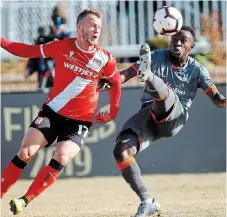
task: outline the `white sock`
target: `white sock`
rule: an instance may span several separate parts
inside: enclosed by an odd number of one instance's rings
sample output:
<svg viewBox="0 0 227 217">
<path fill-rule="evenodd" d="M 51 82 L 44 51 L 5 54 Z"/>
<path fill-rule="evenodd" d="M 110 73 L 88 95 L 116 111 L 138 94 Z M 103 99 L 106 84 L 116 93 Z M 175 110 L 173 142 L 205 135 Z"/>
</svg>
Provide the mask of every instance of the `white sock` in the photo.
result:
<svg viewBox="0 0 227 217">
<path fill-rule="evenodd" d="M 141 203 L 152 203 L 153 202 L 153 198 L 151 198 L 141 201 Z"/>
</svg>

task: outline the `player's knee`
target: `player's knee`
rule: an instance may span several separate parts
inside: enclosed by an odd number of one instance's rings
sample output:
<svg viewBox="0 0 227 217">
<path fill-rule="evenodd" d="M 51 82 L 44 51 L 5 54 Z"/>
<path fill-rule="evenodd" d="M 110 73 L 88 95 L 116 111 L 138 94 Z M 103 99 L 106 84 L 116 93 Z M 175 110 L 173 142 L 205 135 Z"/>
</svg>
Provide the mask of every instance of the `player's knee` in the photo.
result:
<svg viewBox="0 0 227 217">
<path fill-rule="evenodd" d="M 113 154 L 116 161 L 123 161 L 133 156 L 134 156 L 134 152 L 132 148 L 128 145 L 124 143 L 118 142 L 115 147 L 113 151 Z"/>
<path fill-rule="evenodd" d="M 60 164 L 65 166 L 70 160 L 70 159 L 69 155 L 63 154 L 59 154 L 57 155 L 56 156 L 55 154 L 54 159 L 60 163 Z"/>
<path fill-rule="evenodd" d="M 17 154 L 18 157 L 23 161 L 27 163 L 32 159 L 38 150 L 31 147 L 22 147 Z"/>
<path fill-rule="evenodd" d="M 72 141 L 62 141 L 57 143 L 57 149 L 54 155 L 53 159 L 54 159 L 64 166 L 72 159 L 78 154 L 81 149 L 81 147 L 79 145 Z"/>
<path fill-rule="evenodd" d="M 53 158 L 54 159 L 60 163 L 60 164 L 65 166 L 75 155 L 73 156 L 67 153 L 56 153 Z"/>
</svg>

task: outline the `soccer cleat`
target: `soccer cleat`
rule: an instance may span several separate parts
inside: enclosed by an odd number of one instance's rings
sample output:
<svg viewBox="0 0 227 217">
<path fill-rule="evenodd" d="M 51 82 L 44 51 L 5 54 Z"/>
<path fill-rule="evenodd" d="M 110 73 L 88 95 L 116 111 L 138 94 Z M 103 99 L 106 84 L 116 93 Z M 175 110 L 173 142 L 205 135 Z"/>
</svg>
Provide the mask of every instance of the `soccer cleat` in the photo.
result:
<svg viewBox="0 0 227 217">
<path fill-rule="evenodd" d="M 151 65 L 151 52 L 148 44 L 145 43 L 141 46 L 139 56 L 140 60 L 140 64 L 137 76 L 138 76 L 138 79 L 142 82 L 146 81 L 149 78 L 151 74 L 151 69 L 150 71 Z"/>
<path fill-rule="evenodd" d="M 10 209 L 13 213 L 15 215 L 19 214 L 27 205 L 23 199 L 12 199 L 9 204 L 10 205 Z"/>
<path fill-rule="evenodd" d="M 159 212 L 160 206 L 158 202 L 154 199 L 153 199 L 152 203 L 143 202 L 141 203 L 135 216 L 136 217 L 148 217 L 156 213 L 158 214 L 158 217 L 160 213 Z"/>
</svg>

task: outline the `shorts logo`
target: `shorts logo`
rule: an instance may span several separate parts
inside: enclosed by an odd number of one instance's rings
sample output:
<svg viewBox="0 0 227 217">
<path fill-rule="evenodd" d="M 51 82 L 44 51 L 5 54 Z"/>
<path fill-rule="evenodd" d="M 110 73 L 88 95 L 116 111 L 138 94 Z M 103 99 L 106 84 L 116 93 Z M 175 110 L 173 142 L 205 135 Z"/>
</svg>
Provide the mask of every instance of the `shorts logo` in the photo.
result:
<svg viewBox="0 0 227 217">
<path fill-rule="evenodd" d="M 43 182 L 43 185 L 44 187 L 48 185 L 48 183 L 47 182 Z"/>
<path fill-rule="evenodd" d="M 37 125 L 39 125 L 43 122 L 43 118 L 42 117 L 38 117 L 35 121 L 36 126 Z"/>
<path fill-rule="evenodd" d="M 93 61 L 93 68 L 95 69 L 99 69 L 101 65 L 101 60 L 95 59 Z"/>
</svg>

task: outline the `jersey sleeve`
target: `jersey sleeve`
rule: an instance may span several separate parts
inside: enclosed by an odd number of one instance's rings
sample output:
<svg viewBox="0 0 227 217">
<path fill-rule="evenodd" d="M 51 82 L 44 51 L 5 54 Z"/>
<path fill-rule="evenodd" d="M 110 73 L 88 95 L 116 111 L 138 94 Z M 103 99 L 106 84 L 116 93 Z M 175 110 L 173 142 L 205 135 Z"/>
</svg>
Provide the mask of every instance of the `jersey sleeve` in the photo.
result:
<svg viewBox="0 0 227 217">
<path fill-rule="evenodd" d="M 206 94 L 207 92 L 210 88 L 215 87 L 215 85 L 213 81 L 211 80 L 208 70 L 203 66 L 200 70 L 199 80 L 198 85 L 198 87 L 203 89 Z"/>
<path fill-rule="evenodd" d="M 104 78 L 108 79 L 109 78 L 110 78 L 118 71 L 117 68 L 116 60 L 110 55 L 109 61 L 107 63 L 104 68 Z"/>
<path fill-rule="evenodd" d="M 1 47 L 6 50 L 10 53 L 19 57 L 28 58 L 36 58 L 41 57 L 40 48 L 40 46 L 38 45 L 30 45 L 18 42 L 13 42 L 8 40 L 1 37 Z"/>
<path fill-rule="evenodd" d="M 133 69 L 137 74 L 139 69 L 140 63 L 140 61 L 138 61 L 129 67 L 132 69 Z"/>
<path fill-rule="evenodd" d="M 43 58 L 54 57 L 59 53 L 59 48 L 60 50 L 63 42 L 64 44 L 64 40 L 61 40 L 57 41 L 53 41 L 45 44 L 41 44 L 40 46 L 40 50 Z"/>
</svg>

